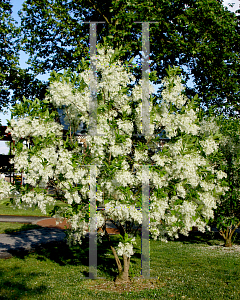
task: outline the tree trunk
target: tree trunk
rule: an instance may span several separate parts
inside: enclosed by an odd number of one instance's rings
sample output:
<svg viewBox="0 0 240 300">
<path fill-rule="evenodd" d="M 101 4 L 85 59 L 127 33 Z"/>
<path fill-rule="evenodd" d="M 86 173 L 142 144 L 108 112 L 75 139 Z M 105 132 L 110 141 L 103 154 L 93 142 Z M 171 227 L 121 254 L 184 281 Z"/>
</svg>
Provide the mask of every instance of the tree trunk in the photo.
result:
<svg viewBox="0 0 240 300">
<path fill-rule="evenodd" d="M 118 270 L 120 275 L 121 272 L 122 274 L 122 266 L 118 256 L 114 247 L 110 246 L 112 251 L 117 264 Z"/>
<path fill-rule="evenodd" d="M 226 228 L 228 229 L 224 231 L 222 230 L 219 231 L 220 235 L 222 235 L 225 241 L 224 246 L 225 247 L 232 247 L 232 237 L 236 229 L 239 225 L 239 224 L 233 229 L 230 227 Z"/>
<path fill-rule="evenodd" d="M 128 257 L 125 255 L 123 255 L 123 259 L 124 265 L 122 272 L 120 272 L 116 278 L 115 283 L 116 284 L 130 283 L 129 273 L 130 257 Z"/>
<path fill-rule="evenodd" d="M 227 247 L 232 247 L 232 241 L 231 243 L 232 234 L 233 234 L 231 226 L 226 228 L 228 229 L 227 230 L 225 236 L 225 242 L 224 246 Z"/>
<path fill-rule="evenodd" d="M 112 251 L 117 264 L 119 274 L 117 276 L 115 282 L 116 284 L 129 283 L 130 281 L 129 274 L 130 256 L 129 258 L 125 255 L 123 255 L 123 267 L 122 269 L 122 265 L 116 252 L 115 248 L 111 246 L 111 249 Z"/>
<path fill-rule="evenodd" d="M 225 238 L 225 242 L 224 247 L 232 247 L 231 237 L 226 239 Z"/>
</svg>

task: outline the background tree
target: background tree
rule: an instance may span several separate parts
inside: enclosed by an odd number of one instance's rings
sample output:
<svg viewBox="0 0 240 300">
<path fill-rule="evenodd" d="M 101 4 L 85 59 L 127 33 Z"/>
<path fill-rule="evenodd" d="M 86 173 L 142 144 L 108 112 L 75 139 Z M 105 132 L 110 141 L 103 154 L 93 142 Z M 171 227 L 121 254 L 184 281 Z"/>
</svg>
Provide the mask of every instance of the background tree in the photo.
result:
<svg viewBox="0 0 240 300">
<path fill-rule="evenodd" d="M 232 247 L 232 239 L 237 235 L 234 235 L 237 228 L 240 227 L 240 123 L 238 119 L 232 118 L 225 118 L 221 116 L 216 119 L 222 135 L 219 146 L 219 152 L 214 159 L 214 163 L 227 174 L 226 182 L 229 189 L 220 199 L 221 201 L 217 204 L 217 208 L 214 212 L 214 218 L 211 222 L 213 226 L 217 227 L 221 236 L 223 237 L 225 247 Z"/>
<path fill-rule="evenodd" d="M 192 74 L 194 81 L 195 87 L 186 89 L 186 94 L 192 96 L 198 93 L 200 102 L 207 108 L 215 104 L 220 107 L 233 105 L 235 110 L 239 111 L 239 46 L 240 42 L 238 21 L 236 15 L 223 7 L 222 1 L 210 0 L 172 1 L 168 0 L 162 1 L 131 1 L 115 0 L 111 1 L 79 0 L 70 1 L 44 0 L 26 0 L 20 14 L 22 22 L 22 47 L 30 56 L 31 71 L 35 74 L 43 74 L 52 70 L 59 71 L 69 67 L 75 70 L 82 57 L 88 58 L 89 24 L 83 24 L 82 21 L 104 21 L 105 24 L 97 24 L 97 41 L 102 42 L 105 36 L 108 43 L 113 48 L 124 46 L 125 58 L 129 60 L 132 56 L 136 57 L 141 49 L 141 24 L 134 24 L 135 21 L 154 21 L 159 23 L 150 24 L 151 70 L 157 70 L 158 84 L 166 74 L 166 67 L 176 65 L 182 66 L 187 80 Z M 141 67 L 137 67 L 133 72 L 138 81 L 141 77 Z M 162 95 L 160 89 L 158 95 Z M 232 113 L 233 109 L 228 110 Z"/>
<path fill-rule="evenodd" d="M 35 75 L 31 73 L 28 69 L 22 69 L 19 65 L 19 57 L 20 45 L 19 41 L 20 37 L 20 28 L 17 27 L 17 22 L 11 17 L 12 9 L 12 5 L 10 4 L 10 0 L 2 0 L 0 3 L 0 111 L 10 107 L 10 105 L 16 103 L 16 101 L 23 99 L 23 95 L 30 99 L 37 97 L 43 100 L 46 90 L 46 84 L 35 78 Z"/>
<path fill-rule="evenodd" d="M 19 58 L 18 47 L 16 41 L 15 35 L 17 34 L 17 29 L 11 16 L 11 11 L 12 5 L 10 5 L 10 0 L 4 0 L 0 2 L 0 110 L 8 105 L 9 97 L 10 96 L 9 85 L 13 78 Z"/>
</svg>

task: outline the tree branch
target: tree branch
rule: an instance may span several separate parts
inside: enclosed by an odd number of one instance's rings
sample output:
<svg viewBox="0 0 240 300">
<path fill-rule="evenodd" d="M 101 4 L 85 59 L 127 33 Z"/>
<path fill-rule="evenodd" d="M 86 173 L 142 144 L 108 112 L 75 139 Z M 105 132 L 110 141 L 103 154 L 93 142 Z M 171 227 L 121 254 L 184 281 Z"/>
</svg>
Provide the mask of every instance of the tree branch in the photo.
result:
<svg viewBox="0 0 240 300">
<path fill-rule="evenodd" d="M 221 230 L 219 230 L 220 235 L 223 236 L 223 237 L 226 241 L 226 237 L 223 231 Z"/>
<path fill-rule="evenodd" d="M 110 23 L 108 19 L 102 12 L 99 8 L 97 8 L 95 4 L 92 2 L 94 1 L 88 0 L 92 5 L 94 9 L 100 13 L 100 16 L 101 14 L 106 21 L 109 26 L 110 24 Z"/>
<path fill-rule="evenodd" d="M 122 266 L 118 256 L 114 247 L 110 245 L 112 251 L 117 264 L 118 270 L 120 275 L 122 272 Z"/>
<path fill-rule="evenodd" d="M 111 244 L 112 244 L 112 242 L 110 238 L 110 236 L 107 231 L 106 228 L 106 219 L 105 221 L 105 225 L 104 223 L 103 230 L 104 230 L 110 244 L 110 247 L 112 251 L 117 264 L 118 269 L 119 273 L 119 275 L 122 271 L 122 265 L 115 249 Z"/>
<path fill-rule="evenodd" d="M 240 221 L 231 232 L 229 238 L 230 236 L 230 240 L 231 239 L 236 229 L 240 226 Z"/>
</svg>

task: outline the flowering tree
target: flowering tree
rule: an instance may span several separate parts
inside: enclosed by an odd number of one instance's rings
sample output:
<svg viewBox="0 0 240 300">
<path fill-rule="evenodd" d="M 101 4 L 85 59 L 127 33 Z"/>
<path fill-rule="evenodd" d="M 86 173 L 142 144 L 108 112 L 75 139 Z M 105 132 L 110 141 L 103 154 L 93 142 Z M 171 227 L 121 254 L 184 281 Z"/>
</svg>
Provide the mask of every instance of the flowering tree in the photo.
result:
<svg viewBox="0 0 240 300">
<path fill-rule="evenodd" d="M 211 223 L 218 228 L 220 234 L 223 238 L 225 247 L 232 247 L 232 239 L 236 230 L 240 225 L 240 154 L 239 142 L 240 138 L 240 124 L 239 119 L 231 117 L 232 118 L 225 118 L 222 115 L 218 117 L 214 117 L 216 126 L 213 130 L 222 133 L 219 142 L 219 149 L 211 158 L 212 163 L 218 166 L 218 170 L 223 170 L 227 175 L 226 184 L 229 188 L 227 192 L 220 197 L 220 201 L 217 203 L 217 207 L 214 211 L 214 218 Z"/>
<path fill-rule="evenodd" d="M 87 232 L 89 221 L 89 201 L 90 197 L 89 184 L 90 165 L 96 165 L 97 187 L 97 205 L 105 206 L 105 210 L 97 212 L 97 227 L 103 229 L 101 235 L 107 235 L 106 220 L 110 219 L 120 231 L 120 240 L 117 248 L 112 247 L 110 237 L 109 244 L 113 252 L 119 272 L 116 282 L 129 282 L 129 268 L 130 258 L 133 254 L 134 235 L 133 225 L 141 226 L 142 222 L 141 194 L 142 186 L 142 177 L 146 176 L 142 169 L 142 165 L 149 165 L 150 195 L 150 231 L 152 238 L 164 241 L 169 237 L 178 237 L 178 233 L 187 235 L 194 225 L 204 232 L 207 221 L 212 216 L 219 194 L 226 192 L 221 182 L 226 173 L 219 172 L 209 163 L 208 156 L 217 149 L 217 137 L 200 138 L 201 123 L 198 117 L 199 113 L 194 102 L 195 98 L 190 101 L 184 94 L 178 68 L 168 69 L 169 76 L 162 81 L 164 88 L 159 106 L 153 106 L 153 99 L 150 95 L 150 135 L 138 139 L 134 134 L 141 133 L 142 111 L 142 93 L 141 82 L 134 84 L 135 78 L 129 71 L 116 57 L 116 51 L 99 47 L 96 58 L 97 78 L 97 133 L 103 136 L 86 136 L 87 149 L 82 153 L 75 134 L 81 121 L 89 127 L 89 100 L 91 96 L 89 88 L 91 71 L 86 63 L 84 72 L 77 75 L 67 72 L 52 76 L 48 95 L 44 101 L 36 100 L 32 102 L 25 99 L 24 103 L 16 105 L 12 111 L 15 118 L 10 121 L 9 131 L 16 142 L 16 149 L 14 161 L 16 169 L 25 173 L 26 186 L 21 188 L 21 195 L 17 201 L 18 205 L 37 206 L 44 212 L 46 204 L 55 200 L 45 190 L 50 180 L 58 191 L 59 199 L 68 204 L 63 208 L 56 208 L 55 216 L 67 218 L 72 230 L 68 236 L 69 242 L 80 242 Z M 148 146 L 158 140 L 153 134 L 164 128 L 169 141 L 159 153 L 152 153 Z M 59 117 L 57 109 L 62 109 L 69 127 L 67 134 L 63 137 L 63 126 L 57 121 Z M 23 139 L 33 142 L 29 148 L 22 143 Z M 123 256 L 123 267 L 119 258 Z"/>
</svg>

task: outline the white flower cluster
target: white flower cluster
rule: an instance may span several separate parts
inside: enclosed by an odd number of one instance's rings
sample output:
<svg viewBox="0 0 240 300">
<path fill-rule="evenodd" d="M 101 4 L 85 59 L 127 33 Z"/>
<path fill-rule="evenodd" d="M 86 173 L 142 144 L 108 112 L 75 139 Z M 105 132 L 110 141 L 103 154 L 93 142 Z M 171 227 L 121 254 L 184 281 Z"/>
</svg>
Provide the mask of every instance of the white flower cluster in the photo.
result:
<svg viewBox="0 0 240 300">
<path fill-rule="evenodd" d="M 126 170 L 119 170 L 121 171 L 116 171 L 115 176 L 113 180 L 113 183 L 116 185 L 120 185 L 125 187 L 129 185 L 127 184 L 131 184 L 131 186 L 134 182 L 134 176 L 131 174 L 132 173 Z"/>
<path fill-rule="evenodd" d="M 30 137 L 37 137 L 39 136 L 46 137 L 50 134 L 53 134 L 57 136 L 61 136 L 62 132 L 63 126 L 55 122 L 52 122 L 46 119 L 46 120 L 38 118 L 32 118 L 30 117 L 31 116 L 20 119 L 16 119 L 18 120 L 13 119 L 10 121 L 10 125 L 7 129 L 6 132 L 10 132 L 13 140 L 16 142 L 20 139 L 27 139 Z"/>
<path fill-rule="evenodd" d="M 66 83 L 58 82 L 53 82 L 50 86 L 49 90 L 50 94 L 48 100 L 53 103 L 57 107 L 61 108 L 64 106 L 63 114 L 66 115 L 64 119 L 67 124 L 74 123 L 79 125 L 81 121 L 89 123 L 88 116 L 88 112 L 89 103 L 91 95 L 88 87 L 84 87 L 86 88 L 80 92 L 75 89 L 73 94 L 73 88 L 70 84 Z M 86 71 L 85 77 L 82 74 L 84 80 L 88 85 L 89 81 L 90 71 Z M 81 115 L 79 114 L 81 111 Z"/>
<path fill-rule="evenodd" d="M 120 129 L 120 133 L 123 134 L 125 133 L 130 135 L 131 133 L 132 135 L 133 129 L 133 123 L 131 121 L 127 121 L 117 120 L 117 124 L 119 129 Z"/>
<path fill-rule="evenodd" d="M 56 166 L 56 174 L 64 174 L 68 172 L 69 170 L 73 170 L 72 161 L 72 153 L 70 151 L 63 149 L 59 149 L 58 154 L 58 160 Z"/>
<path fill-rule="evenodd" d="M 71 193 L 67 191 L 65 194 L 65 198 L 67 199 L 68 204 L 70 204 L 70 205 L 74 202 L 79 204 L 81 202 L 81 198 L 76 190 L 74 193 Z"/>
<path fill-rule="evenodd" d="M 150 217 L 155 219 L 156 223 L 161 223 L 159 222 L 165 218 L 166 210 L 169 208 L 168 197 L 160 199 L 157 198 L 155 194 L 154 195 L 150 197 Z"/>
<path fill-rule="evenodd" d="M 197 205 L 195 203 L 187 201 L 184 201 L 179 208 L 184 220 L 185 226 L 185 228 L 181 228 L 183 229 L 179 232 L 186 235 L 191 230 L 192 226 L 195 226 L 195 222 L 192 217 L 193 216 L 197 215 L 196 214 Z"/>
<path fill-rule="evenodd" d="M 0 179 L 0 200 L 5 199 L 3 198 L 7 198 L 11 195 L 13 195 L 15 190 L 13 186 L 9 183 L 4 180 L 5 179 Z"/>
<path fill-rule="evenodd" d="M 162 156 L 157 153 L 153 155 L 152 158 L 154 161 L 156 165 L 163 167 L 165 166 L 168 161 L 169 163 L 169 158 L 166 156 Z"/>
<path fill-rule="evenodd" d="M 217 150 L 218 150 L 218 144 L 211 138 L 209 138 L 204 141 L 200 141 L 201 146 L 202 146 L 204 151 L 206 155 L 209 155 Z"/>
<path fill-rule="evenodd" d="M 150 181 L 153 183 L 155 187 L 160 188 L 168 186 L 168 176 L 167 174 L 163 176 L 159 176 L 158 172 L 156 172 L 152 171 L 150 174 Z"/>
<path fill-rule="evenodd" d="M 105 209 L 104 214 L 106 217 L 110 217 L 112 220 L 117 221 L 123 222 L 128 221 L 134 222 L 140 224 L 142 223 L 142 213 L 141 209 L 139 210 L 132 205 L 128 205 L 120 204 L 119 201 L 114 201 L 114 200 L 109 202 L 105 205 Z"/>
<path fill-rule="evenodd" d="M 208 120 L 204 119 L 201 122 L 200 127 L 200 131 L 202 134 L 213 135 L 219 131 L 219 127 L 216 123 L 213 117 L 212 118 Z"/>
<path fill-rule="evenodd" d="M 22 201 L 22 203 L 28 207 L 33 207 L 38 206 L 38 207 L 44 215 L 45 213 L 46 215 L 46 205 L 49 204 L 54 204 L 55 202 L 55 200 L 51 197 L 41 192 L 39 193 L 33 192 L 35 191 L 31 191 L 25 194 L 20 197 L 19 198 L 16 203 L 17 203 L 18 206 L 21 207 L 20 202 L 20 198 Z"/>
<path fill-rule="evenodd" d="M 182 91 L 184 88 L 181 82 L 181 78 L 179 77 L 174 77 L 173 84 L 175 85 L 171 88 L 170 89 L 169 81 L 168 79 L 164 79 L 163 78 L 162 83 L 165 88 L 162 93 L 162 95 L 163 101 L 167 104 L 173 103 L 179 110 L 185 104 L 188 99 L 187 97 L 182 94 Z"/>
<path fill-rule="evenodd" d="M 195 188 L 200 182 L 200 178 L 197 171 L 199 166 L 204 166 L 206 163 L 205 159 L 201 157 L 197 154 L 187 154 L 183 156 L 177 156 L 174 161 L 172 161 L 171 167 L 172 168 L 168 167 L 166 169 L 171 178 L 178 178 L 182 181 L 187 178 L 187 182 Z"/>
<path fill-rule="evenodd" d="M 177 191 L 177 195 L 182 198 L 184 199 L 186 196 L 186 190 L 183 185 L 182 183 L 178 183 L 176 186 Z"/>
<path fill-rule="evenodd" d="M 134 157 L 134 161 L 138 162 L 143 161 L 147 161 L 148 159 L 148 152 L 147 150 L 141 151 L 140 151 L 137 149 L 135 149 Z"/>
<path fill-rule="evenodd" d="M 177 135 L 177 131 L 179 128 L 182 132 L 186 132 L 187 134 L 198 135 L 200 128 L 196 123 L 197 117 L 196 112 L 191 108 L 187 105 L 185 105 L 188 99 L 182 92 L 184 88 L 181 82 L 181 77 L 175 76 L 172 80 L 174 86 L 170 88 L 170 84 L 169 80 L 163 80 L 163 84 L 165 88 L 162 93 L 163 100 L 160 106 L 160 111 L 156 115 L 156 121 L 160 122 L 162 126 L 164 126 L 166 133 L 169 139 Z M 170 108 L 170 104 L 175 105 L 177 109 L 181 109 L 184 104 L 185 106 L 185 114 L 181 113 L 171 112 Z"/>
<path fill-rule="evenodd" d="M 204 193 L 199 193 L 200 200 L 204 205 L 204 207 L 201 212 L 205 218 L 213 217 L 213 209 L 217 208 L 216 204 L 216 200 L 214 196 L 213 196 L 211 192 L 202 192 Z"/>
<path fill-rule="evenodd" d="M 71 228 L 71 230 L 68 235 L 68 240 L 67 238 L 68 245 L 76 244 L 77 243 L 82 244 L 82 238 L 85 237 L 88 231 L 88 223 L 86 223 L 83 217 L 84 216 L 82 212 L 79 213 L 72 216 L 72 217 L 68 219 L 68 223 L 70 224 Z"/>
<path fill-rule="evenodd" d="M 221 171 L 217 171 L 217 178 L 220 179 L 227 178 L 227 174 L 224 172 L 220 170 Z"/>
<path fill-rule="evenodd" d="M 97 228 L 98 228 L 102 227 L 105 223 L 106 220 L 104 216 L 101 212 L 98 211 L 96 215 L 97 217 Z"/>
<path fill-rule="evenodd" d="M 127 243 L 123 244 L 122 242 L 119 242 L 117 249 L 117 254 L 120 256 L 126 255 L 127 257 L 131 257 L 133 254 L 134 256 L 133 245 L 132 243 Z M 136 241 L 134 240 L 136 239 L 132 239 L 132 242 Z"/>
</svg>

